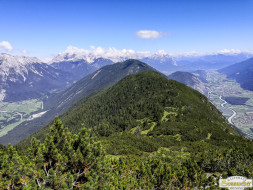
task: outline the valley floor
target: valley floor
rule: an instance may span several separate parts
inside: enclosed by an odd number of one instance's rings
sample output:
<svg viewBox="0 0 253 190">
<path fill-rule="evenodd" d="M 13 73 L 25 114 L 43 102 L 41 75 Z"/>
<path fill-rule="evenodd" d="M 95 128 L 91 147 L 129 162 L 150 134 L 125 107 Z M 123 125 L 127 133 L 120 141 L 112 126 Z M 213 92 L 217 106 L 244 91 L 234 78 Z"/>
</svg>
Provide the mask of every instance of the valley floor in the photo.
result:
<svg viewBox="0 0 253 190">
<path fill-rule="evenodd" d="M 37 112 L 43 109 L 42 102 L 41 100 L 35 99 L 30 99 L 32 100 L 27 100 L 16 102 L 0 102 L 0 137 L 1 137 L 7 134 L 8 132 L 16 127 L 24 121 L 33 119 L 34 117 L 38 116 Z M 32 114 L 36 112 L 37 114 Z"/>
<path fill-rule="evenodd" d="M 209 90 L 208 95 L 209 100 L 221 111 L 225 117 L 227 117 L 229 122 L 234 125 L 249 136 L 249 137 L 253 138 L 253 92 L 251 91 L 245 90 L 240 87 L 239 83 L 232 79 L 228 79 L 224 74 L 219 73 L 215 71 L 209 71 L 207 77 L 208 84 L 207 85 Z M 226 97 L 245 98 L 250 98 L 244 103 L 232 102 L 228 103 L 225 99 Z"/>
</svg>

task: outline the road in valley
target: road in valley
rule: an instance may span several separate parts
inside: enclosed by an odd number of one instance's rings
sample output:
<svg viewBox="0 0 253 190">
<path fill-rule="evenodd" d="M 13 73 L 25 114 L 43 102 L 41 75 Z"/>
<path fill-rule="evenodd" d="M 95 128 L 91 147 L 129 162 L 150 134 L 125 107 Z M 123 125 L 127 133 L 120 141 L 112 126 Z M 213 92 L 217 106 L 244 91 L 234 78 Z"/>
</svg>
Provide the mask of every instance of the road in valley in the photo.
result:
<svg viewBox="0 0 253 190">
<path fill-rule="evenodd" d="M 236 115 L 237 114 L 236 111 L 235 111 L 230 107 L 227 108 L 233 112 L 233 114 L 228 118 L 228 122 L 232 125 L 234 125 L 234 122 L 233 124 L 232 120 Z M 222 106 L 224 109 L 224 105 L 228 103 L 223 99 L 222 100 L 222 96 L 221 96 L 219 97 L 221 101 L 223 101 L 223 103 L 221 104 L 221 108 Z"/>
<path fill-rule="evenodd" d="M 230 107 L 227 108 L 233 112 L 233 114 L 228 118 L 228 122 L 232 125 L 235 126 L 232 120 L 236 115 L 237 114 L 236 111 L 235 111 Z M 250 138 L 253 139 L 253 135 L 243 131 L 240 132 L 244 133 L 245 136 Z M 224 109 L 224 105 L 228 103 L 223 99 L 222 98 L 222 96 L 219 97 L 221 101 L 222 100 L 224 102 L 221 104 L 221 108 L 222 106 Z"/>
<path fill-rule="evenodd" d="M 23 114 L 22 114 L 18 112 L 14 112 L 14 113 L 14 115 L 10 118 L 6 121 L 8 121 L 8 120 L 13 118 L 13 116 L 18 115 L 20 116 L 20 120 L 21 122 L 23 118 Z M 9 111 L 0 111 L 0 113 L 13 113 L 13 112 Z"/>
</svg>

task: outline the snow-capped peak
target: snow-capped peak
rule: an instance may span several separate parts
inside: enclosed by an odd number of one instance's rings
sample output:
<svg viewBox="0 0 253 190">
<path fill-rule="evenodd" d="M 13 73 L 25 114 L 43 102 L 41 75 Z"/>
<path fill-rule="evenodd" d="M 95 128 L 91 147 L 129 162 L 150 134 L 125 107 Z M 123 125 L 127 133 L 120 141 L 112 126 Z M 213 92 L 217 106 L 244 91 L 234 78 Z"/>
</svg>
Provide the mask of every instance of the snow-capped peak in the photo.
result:
<svg viewBox="0 0 253 190">
<path fill-rule="evenodd" d="M 42 63 L 42 61 L 35 57 L 16 56 L 11 55 L 7 54 L 0 54 L 0 67 L 4 67 L 2 66 L 9 67 L 14 67 L 22 65 L 25 65 L 33 63 Z"/>
<path fill-rule="evenodd" d="M 137 52 L 131 49 L 124 49 L 120 50 L 115 48 L 111 48 L 105 49 L 101 47 L 96 47 L 92 46 L 88 49 L 81 49 L 73 46 L 69 46 L 64 52 L 60 53 L 49 62 L 50 63 L 66 61 L 71 61 L 84 60 L 88 63 L 93 63 L 96 59 L 100 58 L 109 59 L 114 62 L 124 61 L 128 59 L 140 59 L 138 60 L 149 59 L 159 61 L 159 63 L 167 63 L 169 62 L 176 66 L 177 66 L 176 60 L 187 58 L 196 58 L 201 56 L 220 55 L 218 54 L 227 55 L 234 55 L 245 54 L 249 53 L 251 55 L 253 54 L 251 53 L 235 49 L 226 49 L 214 52 L 204 52 L 204 53 L 192 51 L 192 52 L 177 53 L 175 54 L 169 53 L 162 49 L 158 50 L 154 53 L 150 53 L 149 51 Z"/>
<path fill-rule="evenodd" d="M 159 61 L 161 63 L 166 63 L 170 62 L 175 66 L 177 66 L 177 63 L 176 62 L 170 54 L 163 50 L 158 50 L 157 52 L 149 56 L 148 57 L 148 58 Z"/>
<path fill-rule="evenodd" d="M 153 54 L 152 54 L 147 57 L 154 59 L 163 59 L 161 58 L 167 59 L 171 59 L 172 57 L 170 54 L 163 50 L 159 50 Z"/>
<path fill-rule="evenodd" d="M 109 59 L 115 62 L 123 61 L 127 59 L 140 59 L 142 58 L 150 55 L 150 52 L 136 52 L 133 50 L 129 49 L 125 49 L 119 50 L 115 48 L 111 48 L 105 49 L 101 47 L 97 47 L 91 46 L 90 49 L 81 49 L 76 47 L 70 46 L 64 51 L 65 52 L 60 53 L 55 57 L 52 59 L 51 63 L 56 62 L 66 61 L 66 60 L 70 61 L 74 61 L 82 59 L 86 60 L 88 63 L 92 63 L 96 59 L 100 58 Z"/>
<path fill-rule="evenodd" d="M 0 74 L 2 77 L 1 81 L 6 81 L 9 75 L 11 74 L 16 76 L 21 75 L 24 81 L 26 80 L 26 77 L 25 77 L 28 72 L 28 66 L 33 72 L 37 72 L 36 71 L 31 65 L 34 63 L 42 63 L 38 58 L 34 57 L 16 56 L 11 55 L 7 54 L 0 54 Z M 10 78 L 8 78 L 12 81 L 16 81 L 16 78 L 14 77 Z"/>
</svg>

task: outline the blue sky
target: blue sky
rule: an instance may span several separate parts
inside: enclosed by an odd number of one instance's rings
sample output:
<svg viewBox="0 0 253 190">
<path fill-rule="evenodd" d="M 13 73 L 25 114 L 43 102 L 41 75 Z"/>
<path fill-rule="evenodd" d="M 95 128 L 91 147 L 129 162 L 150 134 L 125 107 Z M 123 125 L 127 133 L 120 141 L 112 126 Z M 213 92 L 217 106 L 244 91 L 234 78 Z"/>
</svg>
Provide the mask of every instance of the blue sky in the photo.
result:
<svg viewBox="0 0 253 190">
<path fill-rule="evenodd" d="M 188 52 L 194 51 L 199 52 L 212 52 L 224 49 L 237 49 L 253 52 L 253 0 L 144 0 L 78 0 L 0 0 L 0 43 L 4 47 L 3 42 L 9 42 L 12 48 L 8 53 L 18 54 L 25 49 L 31 56 L 47 57 L 63 51 L 70 45 L 82 48 L 87 49 L 91 46 L 107 48 L 112 47 L 119 49 L 132 49 L 136 51 L 147 51 L 154 52 L 161 49 L 171 53 Z M 152 38 L 141 38 L 143 32 L 138 36 L 137 31 L 149 32 L 146 37 L 154 37 Z M 6 48 L 0 48 L 1 52 L 7 51 Z"/>
</svg>

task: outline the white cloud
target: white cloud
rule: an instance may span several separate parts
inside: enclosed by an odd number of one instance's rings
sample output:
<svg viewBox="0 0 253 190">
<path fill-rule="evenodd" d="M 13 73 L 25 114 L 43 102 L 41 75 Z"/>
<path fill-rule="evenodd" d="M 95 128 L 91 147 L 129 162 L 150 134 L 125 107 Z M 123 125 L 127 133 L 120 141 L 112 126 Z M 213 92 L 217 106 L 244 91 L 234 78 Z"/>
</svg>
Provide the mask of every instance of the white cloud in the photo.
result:
<svg viewBox="0 0 253 190">
<path fill-rule="evenodd" d="M 136 31 L 136 35 L 138 38 L 147 39 L 152 39 L 159 38 L 164 36 L 168 36 L 172 35 L 169 33 L 165 33 L 152 30 L 141 30 L 137 32 Z"/>
<path fill-rule="evenodd" d="M 0 41 L 0 52 L 1 50 L 4 51 L 8 51 L 8 52 L 12 51 L 13 48 L 11 44 L 10 43 L 6 41 L 2 41 L 1 43 Z"/>
<path fill-rule="evenodd" d="M 237 54 L 242 53 L 242 51 L 238 49 L 225 49 L 218 51 L 218 53 L 225 54 Z"/>
<path fill-rule="evenodd" d="M 22 53 L 26 55 L 28 52 L 28 51 L 24 49 L 23 51 L 22 49 Z"/>
<path fill-rule="evenodd" d="M 139 38 L 147 39 L 154 38 L 152 39 L 162 37 L 162 33 L 157 31 L 145 30 L 141 30 L 137 32 L 136 31 L 136 36 Z"/>
</svg>

